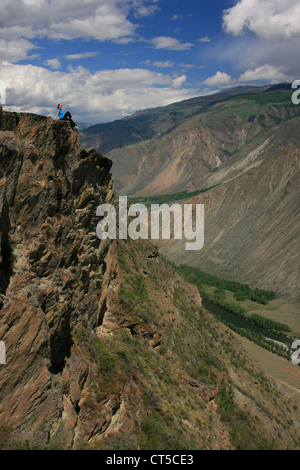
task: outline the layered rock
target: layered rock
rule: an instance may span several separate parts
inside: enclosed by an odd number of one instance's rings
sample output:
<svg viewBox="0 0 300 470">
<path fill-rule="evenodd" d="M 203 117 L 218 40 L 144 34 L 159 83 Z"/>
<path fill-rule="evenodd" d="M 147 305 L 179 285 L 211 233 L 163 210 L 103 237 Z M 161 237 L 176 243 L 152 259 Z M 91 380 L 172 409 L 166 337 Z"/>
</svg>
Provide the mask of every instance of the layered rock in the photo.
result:
<svg viewBox="0 0 300 470">
<path fill-rule="evenodd" d="M 109 246 L 96 237 L 96 207 L 103 202 L 111 202 L 113 194 L 111 187 L 110 162 L 95 151 L 80 150 L 79 134 L 72 131 L 68 122 L 55 122 L 48 118 L 36 115 L 8 113 L 0 109 L 0 134 L 1 156 L 0 164 L 1 292 L 0 335 L 6 346 L 6 365 L 2 367 L 0 378 L 0 411 L 1 423 L 14 430 L 23 428 L 26 420 L 31 423 L 31 431 L 47 421 L 45 432 L 49 432 L 65 412 L 70 417 L 70 426 L 90 371 L 94 365 L 86 361 L 75 352 L 71 355 L 74 329 L 85 322 L 96 328 L 101 318 L 101 304 L 99 300 L 103 277 L 106 271 L 105 257 Z M 65 386 L 68 390 L 68 401 L 63 391 Z"/>
</svg>

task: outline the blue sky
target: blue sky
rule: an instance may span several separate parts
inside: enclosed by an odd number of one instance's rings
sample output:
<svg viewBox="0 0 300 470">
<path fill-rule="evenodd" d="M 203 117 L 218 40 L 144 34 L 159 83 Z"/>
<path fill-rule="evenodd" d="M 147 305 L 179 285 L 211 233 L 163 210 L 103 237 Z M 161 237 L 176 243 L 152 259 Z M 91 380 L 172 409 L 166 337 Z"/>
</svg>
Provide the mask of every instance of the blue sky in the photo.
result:
<svg viewBox="0 0 300 470">
<path fill-rule="evenodd" d="M 112 121 L 131 114 L 137 110 L 164 105 L 192 97 L 216 92 L 221 89 L 239 85 L 273 83 L 300 79 L 299 43 L 300 31 L 300 0 L 109 0 L 1 0 L 0 11 L 0 79 L 6 86 L 5 109 L 21 112 L 33 112 L 54 117 L 57 103 L 62 102 L 64 111 L 70 110 L 76 121 L 91 123 Z"/>
</svg>

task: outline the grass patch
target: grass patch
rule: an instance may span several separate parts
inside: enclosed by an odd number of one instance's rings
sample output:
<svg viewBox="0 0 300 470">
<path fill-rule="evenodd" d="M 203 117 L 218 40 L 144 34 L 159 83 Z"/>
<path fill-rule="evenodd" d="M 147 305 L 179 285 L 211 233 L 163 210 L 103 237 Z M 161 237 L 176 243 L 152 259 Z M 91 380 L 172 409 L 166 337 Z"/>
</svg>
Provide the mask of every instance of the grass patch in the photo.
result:
<svg viewBox="0 0 300 470">
<path fill-rule="evenodd" d="M 249 285 L 226 279 L 201 271 L 199 268 L 186 265 L 181 265 L 175 269 L 188 281 L 196 285 L 200 290 L 203 285 L 216 287 L 221 290 L 227 290 L 232 292 L 236 300 L 241 301 L 249 300 L 266 305 L 269 300 L 274 300 L 277 295 L 273 292 L 260 289 L 252 289 Z"/>
<path fill-rule="evenodd" d="M 143 443 L 142 450 L 189 450 L 192 446 L 190 442 L 184 439 L 179 431 L 175 429 L 170 428 L 166 422 L 164 417 L 158 412 L 154 412 L 144 418 L 141 426 L 143 434 Z"/>
<path fill-rule="evenodd" d="M 141 203 L 147 206 L 153 204 L 158 204 L 169 203 L 186 199 L 189 199 L 199 194 L 204 193 L 212 189 L 218 185 L 213 186 L 208 188 L 192 191 L 194 192 L 187 192 L 187 191 L 176 193 L 171 194 L 167 194 L 148 196 L 142 197 L 144 196 L 139 196 L 127 197 L 131 204 Z"/>
</svg>

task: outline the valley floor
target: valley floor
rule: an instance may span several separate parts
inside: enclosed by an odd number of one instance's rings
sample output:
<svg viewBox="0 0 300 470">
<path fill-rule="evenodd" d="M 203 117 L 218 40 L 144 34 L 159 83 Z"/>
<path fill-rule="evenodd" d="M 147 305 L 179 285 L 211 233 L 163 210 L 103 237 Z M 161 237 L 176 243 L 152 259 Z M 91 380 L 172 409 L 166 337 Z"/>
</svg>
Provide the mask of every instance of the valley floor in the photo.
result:
<svg viewBox="0 0 300 470">
<path fill-rule="evenodd" d="M 248 313 L 251 311 L 251 313 L 258 313 L 269 319 L 280 322 L 288 324 L 292 330 L 292 336 L 300 339 L 300 302 L 282 297 L 277 298 L 269 301 L 267 305 L 263 305 L 257 304 L 254 307 L 254 303 L 249 301 L 245 302 L 244 305 Z"/>
<path fill-rule="evenodd" d="M 234 334 L 244 347 L 270 379 L 274 379 L 278 384 L 278 382 L 288 387 L 291 392 L 293 392 L 294 398 L 298 400 L 299 404 L 300 392 L 300 367 L 295 365 L 290 361 L 282 357 L 280 357 L 262 348 L 246 338 L 234 333 Z"/>
</svg>

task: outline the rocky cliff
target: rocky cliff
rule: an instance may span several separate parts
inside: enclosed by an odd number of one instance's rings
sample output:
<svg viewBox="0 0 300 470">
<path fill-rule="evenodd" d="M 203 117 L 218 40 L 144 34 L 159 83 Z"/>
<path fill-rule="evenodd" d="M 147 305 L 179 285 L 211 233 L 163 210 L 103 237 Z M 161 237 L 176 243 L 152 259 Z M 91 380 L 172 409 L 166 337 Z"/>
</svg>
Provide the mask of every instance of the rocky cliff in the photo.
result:
<svg viewBox="0 0 300 470">
<path fill-rule="evenodd" d="M 0 109 L 0 207 L 1 251 L 0 340 L 6 344 L 6 365 L 0 365 L 0 447 L 6 449 L 92 448 L 101 449 L 165 449 L 169 450 L 257 448 L 299 448 L 299 412 L 294 394 L 268 379 L 246 353 L 231 332 L 215 320 L 203 309 L 198 291 L 179 277 L 149 243 L 138 241 L 100 241 L 96 235 L 96 207 L 103 202 L 112 202 L 111 162 L 93 150 L 81 150 L 78 134 L 73 132 L 67 122 L 54 122 L 49 118 L 28 114 L 7 113 Z"/>
<path fill-rule="evenodd" d="M 26 420 L 32 421 L 35 414 L 37 427 L 45 420 L 55 427 L 63 412 L 71 419 L 69 408 L 76 408 L 91 366 L 75 354 L 71 355 L 74 327 L 88 321 L 95 328 L 101 319 L 102 311 L 99 293 L 106 270 L 105 259 L 108 247 L 95 236 L 96 207 L 104 201 L 111 201 L 112 196 L 110 171 L 111 162 L 94 151 L 88 152 L 80 149 L 79 135 L 71 130 L 68 123 L 55 122 L 48 118 L 36 115 L 7 113 L 1 110 L 0 119 L 1 164 L 0 169 L 1 285 L 1 298 L 0 335 L 7 347 L 7 365 L 1 369 L 0 408 L 1 423 L 6 424 L 13 429 L 20 428 Z M 73 405 L 67 400 L 59 389 L 65 382 L 71 386 L 68 396 L 72 396 Z M 69 377 L 65 380 L 58 380 L 62 371 Z"/>
</svg>

